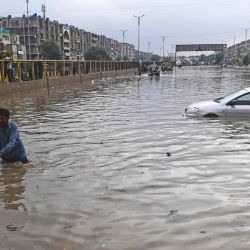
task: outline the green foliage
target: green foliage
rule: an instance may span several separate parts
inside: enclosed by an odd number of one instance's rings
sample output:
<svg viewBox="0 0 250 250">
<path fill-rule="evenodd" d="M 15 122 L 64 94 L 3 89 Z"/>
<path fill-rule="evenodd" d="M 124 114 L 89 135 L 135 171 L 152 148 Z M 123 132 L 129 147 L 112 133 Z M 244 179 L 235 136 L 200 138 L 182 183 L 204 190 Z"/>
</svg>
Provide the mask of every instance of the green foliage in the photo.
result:
<svg viewBox="0 0 250 250">
<path fill-rule="evenodd" d="M 250 59 L 249 55 L 245 55 L 247 56 L 244 56 L 243 61 L 243 65 L 248 66 L 250 63 Z"/>
<path fill-rule="evenodd" d="M 55 42 L 51 41 L 45 41 L 41 46 L 41 52 L 44 59 L 53 60 L 58 60 L 62 59 L 62 55 L 58 46 Z"/>
<path fill-rule="evenodd" d="M 116 58 L 116 61 L 121 61 L 121 56 L 119 54 Z"/>
<path fill-rule="evenodd" d="M 161 58 L 159 55 L 155 54 L 153 54 L 150 59 L 152 61 L 158 62 L 162 59 Z"/>
<path fill-rule="evenodd" d="M 224 54 L 222 53 L 218 53 L 220 54 L 216 54 L 215 57 L 215 64 L 219 64 L 223 62 L 224 58 Z"/>
<path fill-rule="evenodd" d="M 201 62 L 206 62 L 207 60 L 207 56 L 203 54 L 202 54 L 199 59 Z"/>
<path fill-rule="evenodd" d="M 128 56 L 124 55 L 126 56 L 123 56 L 123 61 L 128 61 L 129 60 Z"/>
<path fill-rule="evenodd" d="M 110 60 L 110 56 L 109 55 L 104 48 L 98 47 L 93 47 L 89 49 L 85 54 L 85 60 Z"/>
</svg>

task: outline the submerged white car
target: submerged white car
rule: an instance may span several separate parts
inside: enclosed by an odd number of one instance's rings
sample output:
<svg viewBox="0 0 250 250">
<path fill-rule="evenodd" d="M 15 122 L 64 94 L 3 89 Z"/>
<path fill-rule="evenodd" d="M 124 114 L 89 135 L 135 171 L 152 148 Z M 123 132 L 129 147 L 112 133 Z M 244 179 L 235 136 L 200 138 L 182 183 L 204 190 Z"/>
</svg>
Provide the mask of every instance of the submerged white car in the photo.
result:
<svg viewBox="0 0 250 250">
<path fill-rule="evenodd" d="M 185 112 L 186 116 L 191 117 L 215 117 L 238 116 L 242 116 L 249 117 L 250 119 L 250 88 L 245 88 L 238 91 L 228 95 L 214 100 L 195 103 L 192 104 L 186 107 Z"/>
</svg>

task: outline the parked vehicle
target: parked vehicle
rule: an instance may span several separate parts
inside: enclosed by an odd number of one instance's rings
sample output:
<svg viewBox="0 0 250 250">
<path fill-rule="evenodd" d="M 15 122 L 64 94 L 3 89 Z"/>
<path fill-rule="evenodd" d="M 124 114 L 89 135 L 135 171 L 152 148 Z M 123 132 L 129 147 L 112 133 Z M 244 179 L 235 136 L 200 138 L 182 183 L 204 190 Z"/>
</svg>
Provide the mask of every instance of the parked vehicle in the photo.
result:
<svg viewBox="0 0 250 250">
<path fill-rule="evenodd" d="M 148 67 L 148 75 L 151 76 L 159 76 L 160 74 L 160 68 L 155 64 L 151 65 Z"/>
<path fill-rule="evenodd" d="M 173 70 L 173 66 L 169 64 L 163 64 L 161 68 L 161 70 L 162 72 L 171 71 Z"/>
<path fill-rule="evenodd" d="M 181 61 L 177 61 L 176 64 L 177 67 L 182 67 L 182 62 Z"/>
<path fill-rule="evenodd" d="M 240 90 L 230 94 L 224 97 L 222 97 L 209 101 L 205 101 L 191 104 L 186 107 L 185 112 L 186 116 L 191 117 L 215 117 L 238 116 L 242 116 L 249 117 L 250 119 L 250 88 L 244 88 Z"/>
</svg>

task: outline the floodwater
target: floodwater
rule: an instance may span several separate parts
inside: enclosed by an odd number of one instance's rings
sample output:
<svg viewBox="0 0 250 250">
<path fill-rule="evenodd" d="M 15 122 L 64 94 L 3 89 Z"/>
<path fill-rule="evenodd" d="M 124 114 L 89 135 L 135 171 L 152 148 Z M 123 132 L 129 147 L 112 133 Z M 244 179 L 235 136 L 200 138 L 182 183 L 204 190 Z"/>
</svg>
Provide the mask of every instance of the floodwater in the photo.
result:
<svg viewBox="0 0 250 250">
<path fill-rule="evenodd" d="M 203 67 L 184 67 L 154 80 L 145 75 L 139 80 L 135 78 L 112 81 L 103 81 L 84 87 L 78 85 L 70 89 L 53 90 L 49 95 L 45 93 L 28 98 L 20 97 L 10 100 L 0 100 L 13 112 L 13 118 L 18 124 L 32 164 L 27 166 L 17 165 L 2 165 L 0 171 L 0 249 L 21 250 L 41 249 L 62 250 L 85 249 L 124 250 L 239 249 L 250 249 L 250 121 L 195 119 L 183 118 L 183 111 L 186 105 L 199 100 L 205 100 L 224 95 L 245 86 L 250 86 L 250 71 Z"/>
</svg>

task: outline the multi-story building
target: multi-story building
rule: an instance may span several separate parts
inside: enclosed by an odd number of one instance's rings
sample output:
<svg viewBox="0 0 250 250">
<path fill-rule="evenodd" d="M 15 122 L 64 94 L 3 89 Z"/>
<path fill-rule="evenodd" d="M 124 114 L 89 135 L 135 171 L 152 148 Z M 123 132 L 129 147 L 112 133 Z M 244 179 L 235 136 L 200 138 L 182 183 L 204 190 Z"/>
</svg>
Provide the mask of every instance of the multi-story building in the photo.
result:
<svg viewBox="0 0 250 250">
<path fill-rule="evenodd" d="M 141 61 L 149 61 L 152 56 L 152 53 L 144 52 L 145 51 L 140 51 L 140 56 L 139 57 Z M 138 59 L 138 52 L 136 49 L 135 53 L 135 57 L 137 61 Z"/>
<path fill-rule="evenodd" d="M 10 30 L 4 28 L 2 23 L 0 21 L 0 53 L 2 58 L 10 58 L 14 60 L 21 59 L 23 60 L 26 59 L 26 51 L 25 46 L 20 44 L 20 39 L 19 35 L 13 34 L 12 34 Z"/>
<path fill-rule="evenodd" d="M 227 48 L 225 52 L 225 57 L 227 62 L 233 63 L 237 62 L 238 59 L 250 54 L 250 40 L 246 40 L 248 41 L 243 41 L 239 43 L 234 45 Z"/>
<path fill-rule="evenodd" d="M 115 60 L 125 55 L 131 60 L 134 60 L 135 56 L 135 46 L 127 43 L 121 45 L 118 41 L 111 38 L 107 38 L 106 36 L 92 33 L 67 24 L 61 24 L 56 21 L 52 21 L 47 18 L 43 18 L 34 14 L 28 18 L 24 16 L 12 18 L 12 16 L 0 18 L 0 23 L 2 23 L 3 28 L 11 31 L 11 34 L 17 34 L 20 38 L 20 44 L 26 46 L 27 56 L 28 59 L 46 59 L 46 55 L 41 55 L 41 45 L 46 41 L 52 40 L 57 44 L 63 56 L 63 59 L 72 59 L 83 60 L 85 52 L 92 47 L 102 47 L 108 52 L 113 60 Z"/>
<path fill-rule="evenodd" d="M 135 46 L 131 44 L 127 44 L 126 47 L 126 56 L 127 56 L 129 61 L 131 61 L 135 60 L 135 53 L 136 49 L 135 51 Z"/>
<path fill-rule="evenodd" d="M 135 46 L 131 44 L 127 43 L 119 43 L 118 46 L 118 53 L 121 57 L 121 59 L 126 60 L 133 61 L 135 58 Z"/>
</svg>

